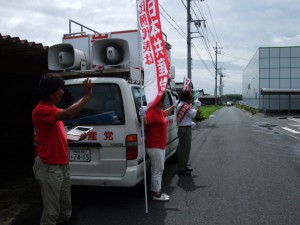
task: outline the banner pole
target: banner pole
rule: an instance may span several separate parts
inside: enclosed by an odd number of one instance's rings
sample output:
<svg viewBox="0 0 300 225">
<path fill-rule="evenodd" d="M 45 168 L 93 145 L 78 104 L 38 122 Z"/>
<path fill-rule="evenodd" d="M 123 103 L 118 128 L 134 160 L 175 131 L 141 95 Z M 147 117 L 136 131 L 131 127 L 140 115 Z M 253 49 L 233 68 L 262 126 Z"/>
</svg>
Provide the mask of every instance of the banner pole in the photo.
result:
<svg viewBox="0 0 300 225">
<path fill-rule="evenodd" d="M 145 204 L 145 213 L 148 213 L 148 206 L 147 187 L 147 174 L 146 159 L 145 154 L 146 156 L 145 144 L 144 125 L 144 117 L 142 116 L 139 118 L 141 119 L 142 127 L 141 135 L 142 137 L 142 142 L 143 148 L 142 146 L 143 155 L 144 173 L 144 186 Z M 139 0 L 136 0 L 136 4 L 137 20 L 138 33 L 139 33 L 138 37 L 139 61 L 139 65 L 141 80 L 140 85 L 141 101 L 140 99 L 141 105 L 142 108 L 143 106 L 143 101 L 142 92 L 144 92 L 143 86 L 144 82 L 144 77 L 142 72 L 142 68 L 141 55 L 142 57 L 141 50 L 141 33 L 140 31 L 138 11 L 139 9 L 138 4 Z"/>
</svg>

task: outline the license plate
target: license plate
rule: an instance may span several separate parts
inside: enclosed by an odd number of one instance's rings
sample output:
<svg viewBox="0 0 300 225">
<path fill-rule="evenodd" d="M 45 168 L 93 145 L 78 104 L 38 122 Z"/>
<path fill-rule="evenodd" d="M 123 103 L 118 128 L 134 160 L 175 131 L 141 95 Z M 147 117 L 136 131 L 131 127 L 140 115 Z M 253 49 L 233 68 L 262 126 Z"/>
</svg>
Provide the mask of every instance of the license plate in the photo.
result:
<svg viewBox="0 0 300 225">
<path fill-rule="evenodd" d="M 91 157 L 90 150 L 70 150 L 69 154 L 70 160 L 70 161 L 75 162 L 89 162 L 91 161 Z"/>
</svg>

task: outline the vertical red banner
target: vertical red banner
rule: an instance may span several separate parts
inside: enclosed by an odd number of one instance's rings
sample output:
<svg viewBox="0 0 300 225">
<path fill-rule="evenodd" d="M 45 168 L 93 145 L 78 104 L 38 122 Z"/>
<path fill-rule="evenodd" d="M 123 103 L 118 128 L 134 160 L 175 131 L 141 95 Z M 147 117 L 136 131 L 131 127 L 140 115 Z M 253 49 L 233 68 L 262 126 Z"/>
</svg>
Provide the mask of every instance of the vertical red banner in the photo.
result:
<svg viewBox="0 0 300 225">
<path fill-rule="evenodd" d="M 138 0 L 138 18 L 139 28 L 142 40 L 141 45 L 143 61 L 144 75 L 144 82 L 145 92 L 147 103 L 149 108 L 156 105 L 167 88 L 170 70 L 169 61 L 163 37 L 160 19 L 159 10 L 158 0 Z"/>
</svg>

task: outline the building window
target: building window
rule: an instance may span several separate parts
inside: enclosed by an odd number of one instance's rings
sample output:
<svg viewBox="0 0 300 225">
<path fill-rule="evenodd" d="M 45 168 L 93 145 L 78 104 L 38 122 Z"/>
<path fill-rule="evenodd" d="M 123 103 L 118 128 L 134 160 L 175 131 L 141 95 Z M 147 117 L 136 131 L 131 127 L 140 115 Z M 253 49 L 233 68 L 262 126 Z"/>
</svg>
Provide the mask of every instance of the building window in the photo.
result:
<svg viewBox="0 0 300 225">
<path fill-rule="evenodd" d="M 269 48 L 260 48 L 260 52 L 259 50 L 260 54 L 259 57 L 262 58 L 269 58 Z"/>
<path fill-rule="evenodd" d="M 279 79 L 270 79 L 270 88 L 279 88 Z"/>
<path fill-rule="evenodd" d="M 270 58 L 270 68 L 279 68 L 279 58 Z"/>
<path fill-rule="evenodd" d="M 270 87 L 269 84 L 270 86 L 269 81 L 271 80 L 267 79 L 260 79 L 260 88 L 270 88 Z"/>
<path fill-rule="evenodd" d="M 260 68 L 269 68 L 269 58 L 265 59 L 260 59 Z"/>
<path fill-rule="evenodd" d="M 291 67 L 300 67 L 300 58 L 291 58 Z"/>
<path fill-rule="evenodd" d="M 270 48 L 270 58 L 275 57 L 279 57 L 279 48 Z"/>
<path fill-rule="evenodd" d="M 273 69 L 275 68 L 271 69 L 270 70 L 270 78 L 279 78 L 279 68 Z"/>
<path fill-rule="evenodd" d="M 269 78 L 269 69 L 260 69 L 260 78 Z"/>
<path fill-rule="evenodd" d="M 300 68 L 291 68 L 291 78 L 300 78 Z"/>
<path fill-rule="evenodd" d="M 280 68 L 280 78 L 290 78 L 290 68 Z"/>
<path fill-rule="evenodd" d="M 290 62 L 291 64 L 290 58 L 280 58 L 280 67 L 290 67 Z"/>
<path fill-rule="evenodd" d="M 288 88 L 286 89 L 290 88 L 290 79 L 280 79 L 280 88 Z"/>
<path fill-rule="evenodd" d="M 290 57 L 291 52 L 290 54 L 290 48 L 281 48 L 280 51 L 280 57 Z"/>
<path fill-rule="evenodd" d="M 300 57 L 300 47 L 294 47 L 292 48 L 291 49 L 291 57 Z"/>
</svg>

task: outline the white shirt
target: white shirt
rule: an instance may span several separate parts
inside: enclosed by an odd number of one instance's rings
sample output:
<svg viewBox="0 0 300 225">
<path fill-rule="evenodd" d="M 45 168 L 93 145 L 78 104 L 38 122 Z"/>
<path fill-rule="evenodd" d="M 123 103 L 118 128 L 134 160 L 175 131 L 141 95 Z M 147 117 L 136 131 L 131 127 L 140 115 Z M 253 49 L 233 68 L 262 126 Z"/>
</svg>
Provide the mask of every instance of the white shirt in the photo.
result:
<svg viewBox="0 0 300 225">
<path fill-rule="evenodd" d="M 181 126 L 192 126 L 193 118 L 195 118 L 197 112 L 198 111 L 193 108 L 191 108 L 186 114 L 183 118 L 181 122 L 178 121 L 178 125 Z M 178 104 L 176 112 L 177 110 L 177 114 L 183 103 L 189 104 L 187 103 L 182 101 Z"/>
</svg>

